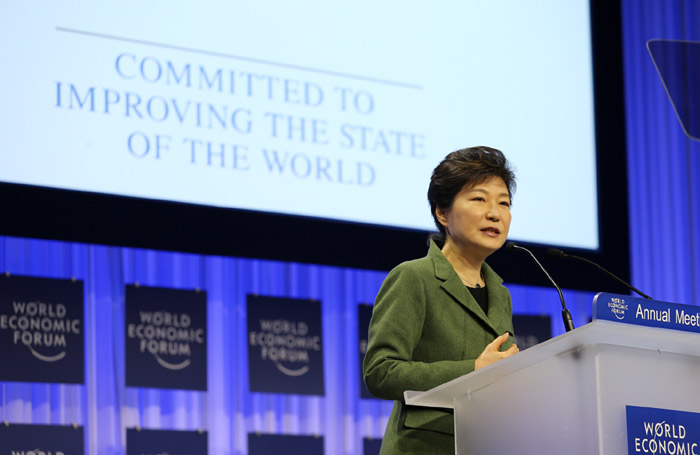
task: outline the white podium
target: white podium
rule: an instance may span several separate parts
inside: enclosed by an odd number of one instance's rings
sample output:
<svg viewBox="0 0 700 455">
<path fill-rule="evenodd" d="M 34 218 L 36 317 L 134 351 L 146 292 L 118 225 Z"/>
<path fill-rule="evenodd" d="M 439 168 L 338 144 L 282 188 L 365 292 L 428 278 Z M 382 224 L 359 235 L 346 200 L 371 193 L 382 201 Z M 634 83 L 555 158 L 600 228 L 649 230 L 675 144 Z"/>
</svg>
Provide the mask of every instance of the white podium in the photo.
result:
<svg viewBox="0 0 700 455">
<path fill-rule="evenodd" d="M 595 454 L 618 455 L 628 453 L 626 405 L 676 410 L 700 413 L 700 334 L 652 327 L 647 327 L 598 320 L 540 344 L 509 358 L 424 392 L 405 391 L 406 404 L 454 409 L 456 450 L 458 455 L 476 454 L 589 455 Z"/>
</svg>

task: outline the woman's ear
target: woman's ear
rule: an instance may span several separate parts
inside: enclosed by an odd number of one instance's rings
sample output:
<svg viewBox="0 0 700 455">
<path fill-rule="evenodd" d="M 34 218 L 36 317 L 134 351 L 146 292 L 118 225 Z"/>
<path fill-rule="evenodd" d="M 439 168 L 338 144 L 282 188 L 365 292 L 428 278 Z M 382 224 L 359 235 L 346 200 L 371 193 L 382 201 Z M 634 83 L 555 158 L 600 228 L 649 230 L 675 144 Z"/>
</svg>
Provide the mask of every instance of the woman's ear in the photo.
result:
<svg viewBox="0 0 700 455">
<path fill-rule="evenodd" d="M 447 221 L 447 215 L 449 210 L 443 209 L 439 207 L 436 207 L 435 211 L 436 217 L 439 223 L 444 226 L 447 227 L 448 222 Z"/>
</svg>

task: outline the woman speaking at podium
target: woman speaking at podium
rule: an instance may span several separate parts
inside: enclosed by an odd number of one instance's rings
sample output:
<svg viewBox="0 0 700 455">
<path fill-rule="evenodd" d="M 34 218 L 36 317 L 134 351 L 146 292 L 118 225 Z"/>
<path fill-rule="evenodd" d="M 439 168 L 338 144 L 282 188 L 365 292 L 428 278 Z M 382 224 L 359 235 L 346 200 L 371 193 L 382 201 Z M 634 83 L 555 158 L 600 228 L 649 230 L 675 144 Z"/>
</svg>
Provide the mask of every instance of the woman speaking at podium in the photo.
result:
<svg viewBox="0 0 700 455">
<path fill-rule="evenodd" d="M 408 390 L 425 391 L 516 353 L 518 349 L 513 340 L 511 297 L 502 280 L 484 261 L 505 243 L 511 220 L 510 206 L 515 183 L 514 174 L 503 154 L 498 150 L 486 147 L 473 147 L 452 152 L 434 169 L 428 191 L 431 212 L 441 235 L 432 237 L 426 257 L 400 264 L 388 274 L 376 298 L 369 330 L 368 348 L 364 362 L 364 378 L 369 391 L 378 398 L 396 400 L 381 444 L 381 454 L 454 454 L 453 413 L 449 410 L 408 406 L 403 401 L 403 391 Z"/>
</svg>

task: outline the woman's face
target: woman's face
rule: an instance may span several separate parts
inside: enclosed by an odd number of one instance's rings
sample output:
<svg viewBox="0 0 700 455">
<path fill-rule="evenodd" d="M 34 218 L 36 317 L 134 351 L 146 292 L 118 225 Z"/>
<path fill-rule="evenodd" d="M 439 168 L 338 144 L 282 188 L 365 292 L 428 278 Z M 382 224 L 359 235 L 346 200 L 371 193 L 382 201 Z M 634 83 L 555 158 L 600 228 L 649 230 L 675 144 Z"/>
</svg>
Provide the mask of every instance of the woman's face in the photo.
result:
<svg viewBox="0 0 700 455">
<path fill-rule="evenodd" d="M 503 180 L 499 177 L 494 177 L 473 186 L 463 188 L 456 196 L 451 207 L 447 210 L 435 209 L 439 221 L 446 229 L 449 238 L 461 249 L 476 252 L 487 256 L 503 246 L 507 237 L 511 220 L 510 201 L 508 190 Z"/>
</svg>

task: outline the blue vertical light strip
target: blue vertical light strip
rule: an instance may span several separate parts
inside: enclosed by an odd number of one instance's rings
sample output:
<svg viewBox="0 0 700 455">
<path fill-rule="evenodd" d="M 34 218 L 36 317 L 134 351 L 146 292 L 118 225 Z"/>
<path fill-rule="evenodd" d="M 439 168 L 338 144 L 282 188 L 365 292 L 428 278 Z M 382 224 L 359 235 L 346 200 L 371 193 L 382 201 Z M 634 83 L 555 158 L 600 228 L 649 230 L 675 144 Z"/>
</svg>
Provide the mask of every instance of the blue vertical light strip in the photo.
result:
<svg viewBox="0 0 700 455">
<path fill-rule="evenodd" d="M 623 32 L 627 125 L 631 263 L 633 283 L 645 290 L 656 299 L 696 305 L 700 304 L 700 254 L 700 183 L 700 143 L 685 136 L 645 46 L 647 40 L 656 38 L 700 41 L 700 8 L 694 1 L 647 1 L 623 0 Z"/>
</svg>

